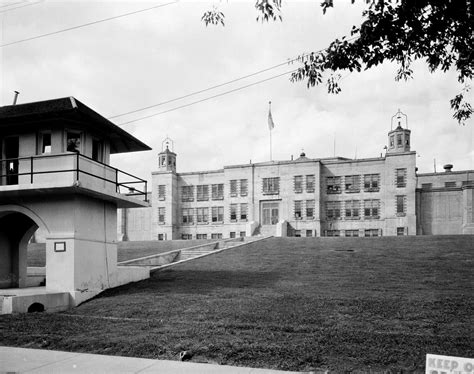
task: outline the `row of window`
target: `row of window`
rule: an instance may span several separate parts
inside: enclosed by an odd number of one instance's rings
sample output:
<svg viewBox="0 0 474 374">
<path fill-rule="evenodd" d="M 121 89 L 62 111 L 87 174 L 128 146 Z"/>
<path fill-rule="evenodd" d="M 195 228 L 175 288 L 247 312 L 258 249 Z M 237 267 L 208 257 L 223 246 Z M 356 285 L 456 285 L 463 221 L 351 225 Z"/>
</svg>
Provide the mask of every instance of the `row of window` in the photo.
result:
<svg viewBox="0 0 474 374">
<path fill-rule="evenodd" d="M 363 209 L 363 214 L 364 218 L 374 219 L 378 219 L 380 214 L 380 199 L 367 199 L 364 200 L 330 201 L 326 202 L 326 217 L 328 220 L 345 218 L 346 219 L 360 219 L 361 215 L 361 209 Z M 407 199 L 405 195 L 397 195 L 395 198 L 395 208 L 397 215 L 405 215 L 407 208 Z M 295 210 L 296 208 L 296 201 L 295 203 Z"/>
<path fill-rule="evenodd" d="M 236 238 L 238 233 L 240 238 L 241 237 L 245 237 L 246 236 L 246 232 L 244 231 L 240 231 L 242 232 L 230 232 L 229 234 L 229 238 Z M 211 233 L 210 235 L 210 239 L 221 239 L 223 238 L 223 234 L 221 233 Z M 200 233 L 202 234 L 195 234 L 195 239 L 207 239 L 209 238 L 208 234 L 204 233 Z M 182 240 L 191 240 L 193 239 L 193 235 L 191 234 L 182 234 L 181 237 Z"/>
<path fill-rule="evenodd" d="M 457 182 L 455 181 L 447 181 L 444 183 L 444 187 L 447 188 L 454 188 L 458 186 Z M 431 183 L 422 183 L 421 186 L 421 188 L 425 190 L 429 190 L 433 188 L 433 184 Z M 466 181 L 462 181 L 461 183 L 461 186 L 467 186 L 474 185 L 474 181 L 470 180 Z"/>
<path fill-rule="evenodd" d="M 367 237 L 382 236 L 382 229 L 360 229 L 362 230 L 356 229 L 352 229 L 348 230 L 324 230 L 324 236 L 331 237 L 338 237 L 342 236 L 349 237 L 357 237 L 362 236 Z M 408 235 L 408 227 L 397 227 L 397 236 L 401 236 Z"/>
<path fill-rule="evenodd" d="M 364 192 L 377 192 L 380 188 L 380 174 L 364 174 L 363 176 L 359 175 L 335 176 L 326 177 L 326 190 L 328 194 L 332 194 L 341 193 L 343 189 L 347 193 L 356 193 L 361 191 L 361 181 L 363 184 L 363 188 Z M 397 168 L 395 171 L 395 183 L 396 187 L 406 187 L 407 169 L 405 168 Z"/>
<path fill-rule="evenodd" d="M 181 201 L 186 202 L 193 202 L 196 198 L 196 201 L 208 201 L 211 193 L 211 200 L 224 200 L 224 183 L 220 184 L 204 185 L 197 185 L 197 186 L 190 185 L 181 187 Z M 230 197 L 243 196 L 247 196 L 248 192 L 248 183 L 247 179 L 242 179 L 238 180 L 230 180 Z M 165 200 L 165 186 L 160 186 L 158 186 L 158 200 Z M 196 187 L 196 197 L 195 194 L 195 188 Z"/>
<path fill-rule="evenodd" d="M 181 208 L 182 223 L 190 225 L 195 223 L 200 224 L 205 224 L 210 222 L 215 223 L 224 223 L 224 209 L 223 205 L 218 207 Z M 240 204 L 230 204 L 230 222 L 243 221 L 247 221 L 248 215 L 248 203 L 244 203 Z M 159 208 L 159 223 L 164 223 L 164 208 Z M 163 221 L 160 221 L 160 210 L 163 209 Z"/>
</svg>

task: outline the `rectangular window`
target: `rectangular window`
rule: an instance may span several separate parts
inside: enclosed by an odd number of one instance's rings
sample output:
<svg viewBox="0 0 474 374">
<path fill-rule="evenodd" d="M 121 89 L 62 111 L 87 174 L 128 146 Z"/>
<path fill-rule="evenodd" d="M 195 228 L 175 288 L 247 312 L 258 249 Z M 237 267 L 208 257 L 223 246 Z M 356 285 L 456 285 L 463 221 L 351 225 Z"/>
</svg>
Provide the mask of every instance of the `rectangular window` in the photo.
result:
<svg viewBox="0 0 474 374">
<path fill-rule="evenodd" d="M 365 230 L 364 231 L 364 236 L 367 237 L 375 237 L 379 236 L 379 229 L 367 229 Z"/>
<path fill-rule="evenodd" d="M 331 220 L 334 219 L 340 219 L 341 215 L 341 202 L 339 201 L 328 201 L 330 202 L 326 202 L 326 215 L 327 219 Z"/>
<path fill-rule="evenodd" d="M 358 175 L 353 175 L 349 176 L 345 176 L 345 191 L 348 193 L 355 193 L 360 191 L 360 176 Z"/>
<path fill-rule="evenodd" d="M 222 233 L 212 233 L 211 235 L 211 239 L 222 239 Z"/>
<path fill-rule="evenodd" d="M 165 222 L 165 208 L 163 207 L 159 207 L 158 210 L 158 223 L 160 224 L 164 224 Z"/>
<path fill-rule="evenodd" d="M 197 185 L 197 201 L 208 201 L 209 199 L 209 186 L 207 185 Z"/>
<path fill-rule="evenodd" d="M 314 219 L 315 204 L 315 200 L 306 200 L 306 219 Z"/>
<path fill-rule="evenodd" d="M 394 146 L 394 137 L 392 134 L 390 137 L 390 148 L 393 148 Z"/>
<path fill-rule="evenodd" d="M 224 212 L 224 207 L 213 207 L 211 208 L 212 214 L 212 222 L 223 222 Z"/>
<path fill-rule="evenodd" d="M 247 196 L 248 192 L 248 180 L 246 179 L 241 179 L 240 182 L 240 196 Z"/>
<path fill-rule="evenodd" d="M 303 191 L 303 176 L 295 176 L 294 179 L 294 192 L 297 193 L 302 193 Z"/>
<path fill-rule="evenodd" d="M 396 186 L 399 187 L 405 187 L 406 185 L 406 179 L 407 169 L 405 168 L 398 168 L 400 169 L 396 169 Z"/>
<path fill-rule="evenodd" d="M 431 190 L 432 188 L 432 183 L 423 183 L 421 186 L 423 190 Z"/>
<path fill-rule="evenodd" d="M 224 198 L 224 184 L 212 184 L 212 200 L 223 200 Z"/>
<path fill-rule="evenodd" d="M 263 178 L 263 194 L 279 194 L 279 182 L 280 178 L 279 177 L 275 177 L 273 178 Z"/>
<path fill-rule="evenodd" d="M 208 223 L 208 213 L 209 209 L 206 207 L 199 207 L 201 208 L 196 208 L 197 216 L 197 223 L 199 224 L 203 224 Z"/>
<path fill-rule="evenodd" d="M 248 208 L 248 204 L 247 203 L 243 203 L 241 204 L 240 205 L 240 220 L 243 221 L 247 221 L 247 217 L 248 213 L 247 212 Z"/>
<path fill-rule="evenodd" d="M 399 133 L 397 136 L 397 146 L 401 146 L 402 144 L 402 137 Z"/>
<path fill-rule="evenodd" d="M 295 230 L 294 233 L 294 237 L 301 237 L 301 230 Z"/>
<path fill-rule="evenodd" d="M 67 132 L 66 137 L 66 150 L 69 152 L 73 152 L 80 153 L 81 151 L 81 133 L 71 132 Z"/>
<path fill-rule="evenodd" d="M 232 238 L 235 238 L 236 236 L 236 232 L 230 232 L 230 236 L 228 237 Z"/>
<path fill-rule="evenodd" d="M 238 180 L 230 180 L 230 196 L 233 197 L 237 196 L 238 192 L 237 191 L 237 184 Z"/>
<path fill-rule="evenodd" d="M 447 181 L 449 182 L 445 182 L 445 187 L 448 188 L 456 187 L 456 182 L 454 181 Z"/>
<path fill-rule="evenodd" d="M 164 239 L 164 234 L 158 234 L 158 239 L 159 241 L 163 241 Z"/>
<path fill-rule="evenodd" d="M 298 220 L 302 219 L 302 201 L 294 201 L 294 216 L 296 220 Z"/>
<path fill-rule="evenodd" d="M 44 154 L 51 153 L 52 149 L 51 148 L 51 133 L 42 133 L 40 134 L 41 150 L 41 154 Z"/>
<path fill-rule="evenodd" d="M 306 175 L 306 192 L 311 193 L 313 193 L 315 190 L 315 176 L 313 175 Z"/>
<path fill-rule="evenodd" d="M 341 191 L 341 177 L 337 176 L 338 177 L 327 177 L 326 179 L 327 189 L 327 193 L 330 194 L 340 193 Z"/>
<path fill-rule="evenodd" d="M 182 234 L 182 240 L 192 240 L 192 234 Z"/>
<path fill-rule="evenodd" d="M 102 141 L 95 139 L 93 139 L 92 144 L 92 159 L 99 162 L 103 162 L 103 145 Z"/>
<path fill-rule="evenodd" d="M 358 200 L 350 200 L 345 202 L 345 215 L 346 219 L 359 219 L 359 211 L 360 201 Z"/>
<path fill-rule="evenodd" d="M 405 227 L 397 227 L 397 236 L 404 236 L 405 234 Z"/>
<path fill-rule="evenodd" d="M 165 200 L 166 196 L 166 186 L 164 185 L 158 185 L 158 200 L 163 201 Z"/>
<path fill-rule="evenodd" d="M 326 230 L 326 236 L 329 237 L 339 237 L 340 235 L 340 230 Z"/>
<path fill-rule="evenodd" d="M 202 239 L 200 240 L 204 239 L 207 239 L 207 234 L 196 234 L 196 239 Z"/>
<path fill-rule="evenodd" d="M 236 221 L 237 219 L 237 204 L 231 204 L 230 207 L 230 220 L 232 221 Z"/>
<path fill-rule="evenodd" d="M 241 236 L 239 237 L 243 237 L 241 238 L 246 237 L 246 232 L 245 231 L 241 231 L 239 235 Z"/>
<path fill-rule="evenodd" d="M 182 208 L 182 223 L 185 224 L 193 224 L 193 220 L 194 210 L 193 208 Z"/>
<path fill-rule="evenodd" d="M 359 235 L 359 230 L 345 230 L 345 236 L 348 237 L 358 237 Z"/>
<path fill-rule="evenodd" d="M 192 186 L 182 186 L 181 189 L 182 198 L 182 202 L 190 202 L 194 201 L 194 186 L 190 185 Z"/>
<path fill-rule="evenodd" d="M 306 237 L 312 237 L 313 235 L 313 231 L 311 230 L 306 230 Z"/>
<path fill-rule="evenodd" d="M 462 181 L 462 186 L 474 186 L 474 180 L 468 180 L 466 181 Z"/>
<path fill-rule="evenodd" d="M 406 212 L 405 205 L 406 207 L 406 196 L 402 195 L 398 195 L 397 197 L 396 195 L 396 209 L 397 215 L 404 215 Z"/>
<path fill-rule="evenodd" d="M 380 175 L 378 174 L 365 174 L 364 177 L 364 191 L 367 192 L 375 192 L 379 191 L 379 183 Z"/>
<path fill-rule="evenodd" d="M 364 200 L 364 217 L 367 218 L 378 219 L 379 217 L 379 210 L 380 200 L 376 199 L 371 199 L 373 200 Z"/>
</svg>

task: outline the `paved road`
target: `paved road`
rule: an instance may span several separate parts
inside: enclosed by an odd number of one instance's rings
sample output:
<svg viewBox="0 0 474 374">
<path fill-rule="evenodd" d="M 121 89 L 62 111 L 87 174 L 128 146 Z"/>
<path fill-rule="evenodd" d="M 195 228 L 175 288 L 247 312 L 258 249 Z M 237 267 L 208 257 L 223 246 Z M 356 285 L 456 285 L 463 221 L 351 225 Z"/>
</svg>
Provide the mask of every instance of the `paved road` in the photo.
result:
<svg viewBox="0 0 474 374">
<path fill-rule="evenodd" d="M 291 373 L 275 370 L 259 369 L 221 365 L 217 365 L 166 360 L 161 360 L 79 353 L 47 350 L 6 347 L 0 347 L 0 373 L 125 373 L 167 373 L 174 374 L 178 373 L 215 374 L 262 374 Z"/>
</svg>

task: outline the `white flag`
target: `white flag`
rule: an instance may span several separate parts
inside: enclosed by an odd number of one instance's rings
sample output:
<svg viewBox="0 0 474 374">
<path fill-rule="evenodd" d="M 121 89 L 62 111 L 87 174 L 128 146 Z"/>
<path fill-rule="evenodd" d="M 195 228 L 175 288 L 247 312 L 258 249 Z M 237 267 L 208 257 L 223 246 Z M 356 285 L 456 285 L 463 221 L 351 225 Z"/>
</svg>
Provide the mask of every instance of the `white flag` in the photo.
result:
<svg viewBox="0 0 474 374">
<path fill-rule="evenodd" d="M 268 120 L 268 124 L 269 130 L 272 130 L 275 126 L 273 121 L 271 112 L 271 108 L 269 108 Z"/>
</svg>

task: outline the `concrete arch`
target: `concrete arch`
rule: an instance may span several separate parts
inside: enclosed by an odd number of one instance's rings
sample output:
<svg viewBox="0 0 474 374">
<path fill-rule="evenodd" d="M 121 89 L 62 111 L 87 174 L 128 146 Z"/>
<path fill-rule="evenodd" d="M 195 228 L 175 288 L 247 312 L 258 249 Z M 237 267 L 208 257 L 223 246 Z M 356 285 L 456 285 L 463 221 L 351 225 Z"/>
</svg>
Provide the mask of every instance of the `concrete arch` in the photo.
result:
<svg viewBox="0 0 474 374">
<path fill-rule="evenodd" d="M 0 209 L 0 288 L 21 288 L 27 286 L 27 248 L 29 240 L 36 230 L 40 227 L 47 232 L 49 232 L 48 228 L 44 221 L 31 210 L 21 206 L 15 205 L 2 205 Z"/>
<path fill-rule="evenodd" d="M 6 215 L 14 212 L 23 214 L 28 217 L 42 230 L 47 233 L 51 233 L 48 227 L 42 218 L 35 213 L 35 212 L 28 208 L 20 205 L 15 205 L 11 204 L 9 205 L 0 205 L 0 219 Z"/>
</svg>

